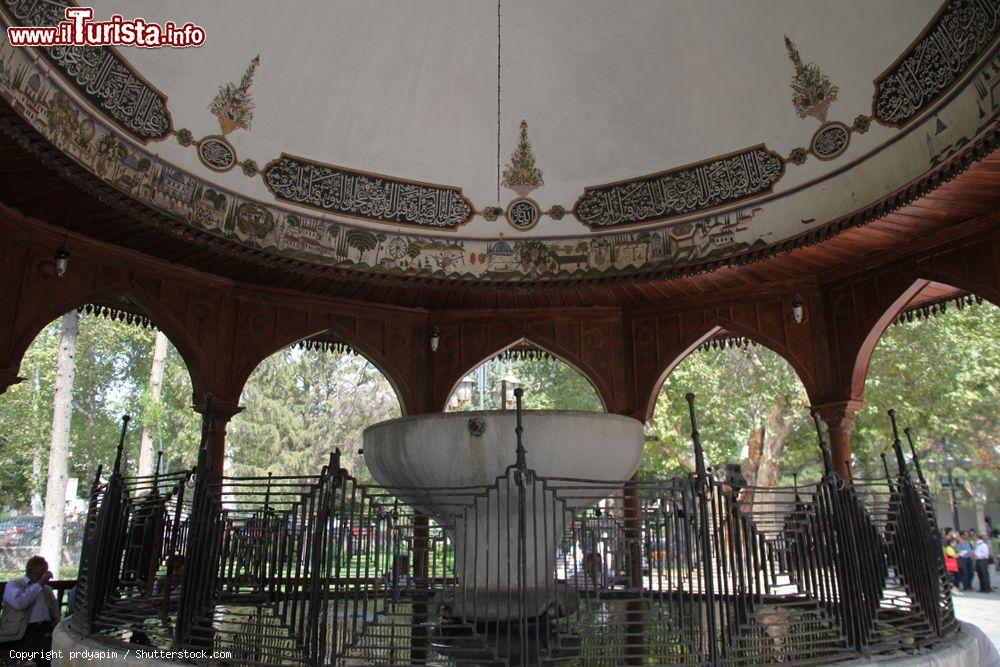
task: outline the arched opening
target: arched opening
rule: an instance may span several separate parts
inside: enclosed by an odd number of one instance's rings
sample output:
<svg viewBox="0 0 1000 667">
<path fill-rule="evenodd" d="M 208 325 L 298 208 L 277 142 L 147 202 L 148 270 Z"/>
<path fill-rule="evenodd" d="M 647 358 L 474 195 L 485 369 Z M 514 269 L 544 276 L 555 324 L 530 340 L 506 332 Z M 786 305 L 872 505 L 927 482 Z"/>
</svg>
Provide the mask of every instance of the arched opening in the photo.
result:
<svg viewBox="0 0 1000 667">
<path fill-rule="evenodd" d="M 341 466 L 365 484 L 372 481 L 361 451 L 363 429 L 375 423 L 403 416 L 402 404 L 397 392 L 386 374 L 349 344 L 325 334 L 289 346 L 263 360 L 251 374 L 244 386 L 240 401 L 243 410 L 230 421 L 227 438 L 225 469 L 227 475 L 247 476 L 280 475 L 310 475 L 318 473 L 334 449 L 341 449 Z"/>
<path fill-rule="evenodd" d="M 520 386 L 524 391 L 522 407 L 531 410 L 562 410 L 605 411 L 606 407 L 593 383 L 579 370 L 561 358 L 535 343 L 522 339 L 485 360 L 465 375 L 453 388 L 445 410 L 498 410 L 514 408 L 513 389 Z"/>
<path fill-rule="evenodd" d="M 124 450 L 125 474 L 151 474 L 161 451 L 161 473 L 193 465 L 199 440 L 199 416 L 191 409 L 192 381 L 184 359 L 166 335 L 154 323 L 119 300 L 112 306 L 90 304 L 72 311 L 43 328 L 23 354 L 18 372 L 23 381 L 10 387 L 0 399 L 0 477 L 2 519 L 10 521 L 24 547 L 42 551 L 59 577 L 75 577 L 89 490 L 98 467 L 114 460 L 124 413 L 132 416 Z M 43 512 L 46 538 L 63 543 L 62 562 L 42 544 Z"/>
<path fill-rule="evenodd" d="M 645 478 L 663 478 L 695 470 L 688 405 L 684 397 L 690 392 L 695 394 L 699 427 L 707 464 L 716 468 L 735 466 L 749 485 L 774 486 L 785 481 L 791 482 L 793 474 L 819 472 L 820 457 L 814 432 L 808 418 L 808 397 L 804 386 L 792 365 L 774 351 L 749 339 L 717 331 L 673 364 L 655 397 L 652 414 L 647 424 L 647 444 L 640 473 Z"/>
<path fill-rule="evenodd" d="M 695 351 L 701 349 L 716 349 L 722 347 L 740 346 L 752 344 L 762 346 L 782 358 L 790 367 L 808 392 L 816 387 L 815 379 L 806 364 L 780 343 L 765 335 L 728 320 L 716 318 L 715 322 L 697 334 L 687 339 L 675 349 L 656 381 L 646 395 L 644 418 L 647 422 L 652 419 L 662 388 L 674 369 Z"/>
<path fill-rule="evenodd" d="M 852 432 L 852 450 L 859 469 L 876 469 L 881 466 L 880 454 L 891 450 L 885 436 L 888 421 L 886 409 L 895 408 L 901 427 L 908 427 L 922 461 L 924 474 L 933 494 L 939 526 L 981 530 L 993 529 L 986 519 L 1000 516 L 1000 482 L 1000 413 L 996 410 L 1000 396 L 1000 309 L 988 301 L 951 286 L 930 282 L 915 290 L 902 305 L 887 314 L 890 323 L 883 327 L 858 372 L 864 380 L 865 405 L 855 416 Z"/>
</svg>

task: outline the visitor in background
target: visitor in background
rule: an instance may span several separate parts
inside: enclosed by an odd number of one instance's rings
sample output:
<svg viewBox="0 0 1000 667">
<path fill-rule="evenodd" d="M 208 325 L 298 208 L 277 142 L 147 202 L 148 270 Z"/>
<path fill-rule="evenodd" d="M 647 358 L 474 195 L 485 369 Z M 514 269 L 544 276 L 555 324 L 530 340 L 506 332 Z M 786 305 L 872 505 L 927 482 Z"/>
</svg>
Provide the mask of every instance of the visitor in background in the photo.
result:
<svg viewBox="0 0 1000 667">
<path fill-rule="evenodd" d="M 992 588 L 990 578 L 989 566 L 992 560 L 989 543 L 981 536 L 976 540 L 974 549 L 976 570 L 979 580 L 979 591 L 986 593 L 992 592 Z"/>
<path fill-rule="evenodd" d="M 958 557 L 961 585 L 962 590 L 966 591 L 972 588 L 974 569 L 974 549 L 969 534 L 965 531 L 960 531 L 958 542 L 956 549 Z"/>
<path fill-rule="evenodd" d="M 950 537 L 948 542 L 944 548 L 944 557 L 946 569 L 953 589 L 957 592 L 961 584 L 961 578 L 959 568 L 957 553 L 957 541 L 954 537 Z"/>
<path fill-rule="evenodd" d="M 946 527 L 943 532 L 942 545 L 943 547 L 948 545 L 949 541 L 953 538 L 953 527 Z"/>
<path fill-rule="evenodd" d="M 51 652 L 52 631 L 59 618 L 59 611 L 54 591 L 48 584 L 52 577 L 46 560 L 40 556 L 35 556 L 27 560 L 24 577 L 8 582 L 3 595 L 3 613 L 0 619 L 0 644 L 5 658 L 9 658 L 11 651 L 25 651 L 39 654 L 34 663 L 40 667 L 48 667 L 49 661 L 44 654 Z"/>
</svg>

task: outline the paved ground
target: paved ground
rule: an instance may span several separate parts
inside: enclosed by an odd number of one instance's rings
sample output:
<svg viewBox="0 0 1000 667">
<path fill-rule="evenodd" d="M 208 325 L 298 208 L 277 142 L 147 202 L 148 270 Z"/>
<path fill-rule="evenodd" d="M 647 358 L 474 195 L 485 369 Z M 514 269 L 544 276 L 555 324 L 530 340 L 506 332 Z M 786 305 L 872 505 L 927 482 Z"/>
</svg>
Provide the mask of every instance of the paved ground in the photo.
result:
<svg viewBox="0 0 1000 667">
<path fill-rule="evenodd" d="M 992 576 L 993 593 L 964 592 L 953 595 L 957 619 L 979 626 L 1000 651 L 1000 579 L 994 569 Z M 978 580 L 976 580 L 974 588 L 978 589 Z"/>
</svg>

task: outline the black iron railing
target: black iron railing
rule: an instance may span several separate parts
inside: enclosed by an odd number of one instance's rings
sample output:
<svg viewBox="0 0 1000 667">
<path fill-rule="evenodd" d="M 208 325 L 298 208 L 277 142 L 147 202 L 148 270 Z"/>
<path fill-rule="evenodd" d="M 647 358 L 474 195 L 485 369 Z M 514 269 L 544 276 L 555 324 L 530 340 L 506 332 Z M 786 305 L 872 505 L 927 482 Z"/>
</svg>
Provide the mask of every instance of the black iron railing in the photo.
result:
<svg viewBox="0 0 1000 667">
<path fill-rule="evenodd" d="M 107 484 L 94 483 L 73 623 L 77 631 L 107 640 L 230 653 L 228 661 L 251 664 L 642 664 L 749 665 L 788 662 L 821 663 L 934 645 L 956 629 L 930 497 L 915 457 L 908 463 L 897 435 L 892 440 L 896 468 L 877 478 L 844 480 L 831 469 L 825 443 L 819 439 L 827 470 L 818 483 L 777 488 L 748 487 L 732 479 L 715 479 L 705 465 L 692 400 L 689 396 L 697 472 L 689 477 L 621 483 L 537 476 L 529 467 L 517 431 L 516 462 L 490 486 L 385 489 L 357 483 L 340 465 L 337 453 L 316 477 L 218 477 L 205 467 L 204 448 L 196 471 L 143 478 L 124 478 L 118 459 Z"/>
</svg>

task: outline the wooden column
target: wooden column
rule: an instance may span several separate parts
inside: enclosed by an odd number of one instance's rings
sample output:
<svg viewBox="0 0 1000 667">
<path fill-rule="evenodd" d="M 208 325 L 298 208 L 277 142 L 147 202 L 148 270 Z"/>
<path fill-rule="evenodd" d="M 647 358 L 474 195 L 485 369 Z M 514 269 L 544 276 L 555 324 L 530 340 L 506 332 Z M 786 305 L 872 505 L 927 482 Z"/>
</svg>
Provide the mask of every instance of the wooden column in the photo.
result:
<svg viewBox="0 0 1000 667">
<path fill-rule="evenodd" d="M 856 399 L 850 399 L 813 406 L 827 426 L 829 433 L 829 442 L 832 462 L 834 470 L 843 476 L 848 477 L 851 471 L 849 466 L 851 453 L 850 431 L 854 416 L 863 405 L 863 401 Z"/>
<path fill-rule="evenodd" d="M 207 462 L 216 477 L 221 477 L 224 473 L 224 467 L 226 443 L 226 436 L 228 424 L 233 417 L 244 409 L 236 403 L 237 401 L 214 397 L 208 426 L 207 455 Z M 204 402 L 195 405 L 195 411 L 204 415 Z"/>
</svg>

